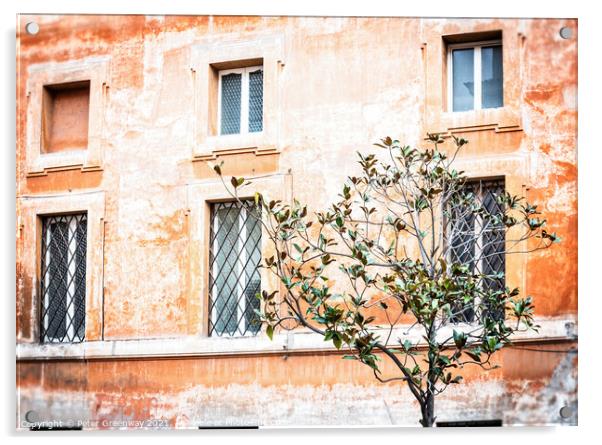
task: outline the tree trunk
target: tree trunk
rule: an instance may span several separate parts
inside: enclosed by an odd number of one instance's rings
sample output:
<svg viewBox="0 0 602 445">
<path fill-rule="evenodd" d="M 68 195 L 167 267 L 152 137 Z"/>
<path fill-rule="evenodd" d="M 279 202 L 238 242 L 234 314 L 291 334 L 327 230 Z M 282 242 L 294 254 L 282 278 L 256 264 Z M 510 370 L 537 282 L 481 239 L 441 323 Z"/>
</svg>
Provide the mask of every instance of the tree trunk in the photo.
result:
<svg viewBox="0 0 602 445">
<path fill-rule="evenodd" d="M 425 401 L 423 405 L 421 406 L 422 418 L 420 421 L 423 427 L 433 427 L 435 420 L 435 398 L 434 394 L 430 388 L 427 392 Z"/>
</svg>

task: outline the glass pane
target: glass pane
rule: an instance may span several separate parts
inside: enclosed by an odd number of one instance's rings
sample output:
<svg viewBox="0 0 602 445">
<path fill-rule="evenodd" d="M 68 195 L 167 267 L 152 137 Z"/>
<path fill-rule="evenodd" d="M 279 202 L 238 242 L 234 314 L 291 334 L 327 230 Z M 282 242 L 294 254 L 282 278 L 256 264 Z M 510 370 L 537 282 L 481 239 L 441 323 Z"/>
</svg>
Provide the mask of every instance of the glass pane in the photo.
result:
<svg viewBox="0 0 602 445">
<path fill-rule="evenodd" d="M 500 46 L 484 47 L 481 50 L 482 70 L 482 108 L 494 108 L 503 106 L 503 76 L 502 49 L 501 45 Z"/>
<path fill-rule="evenodd" d="M 241 84 L 242 74 L 232 73 L 221 77 L 221 134 L 223 135 L 240 133 L 241 96 Z"/>
<path fill-rule="evenodd" d="M 85 292 L 86 270 L 86 246 L 87 222 L 86 215 L 83 215 L 77 224 L 75 240 L 76 244 L 75 249 L 75 274 L 74 281 L 75 285 L 74 306 L 74 315 L 73 326 L 76 336 L 81 342 L 85 336 Z"/>
<path fill-rule="evenodd" d="M 263 71 L 260 70 L 249 73 L 249 132 L 258 132 L 262 131 L 263 101 Z"/>
<path fill-rule="evenodd" d="M 464 204 L 453 204 L 450 217 L 451 253 L 451 262 L 468 266 L 469 270 L 474 270 L 475 266 L 476 243 L 475 234 L 475 217 L 470 207 L 470 204 L 462 203 Z M 455 315 L 450 320 L 455 323 L 462 322 L 471 322 L 474 318 L 474 310 L 472 302 L 465 304 L 462 302 L 456 302 L 451 309 Z M 474 199 L 474 190 L 469 184 L 462 189 L 459 194 L 469 202 Z"/>
<path fill-rule="evenodd" d="M 452 87 L 453 95 L 453 111 L 461 111 L 472 110 L 474 107 L 474 48 L 462 49 L 453 50 L 452 55 L 452 71 L 453 83 Z"/>
<path fill-rule="evenodd" d="M 68 283 L 68 242 L 69 236 L 68 223 L 60 221 L 50 225 L 49 265 L 47 299 L 48 297 L 47 315 L 48 319 L 47 324 L 47 332 L 50 340 L 54 338 L 63 339 L 66 334 L 66 326 Z"/>
<path fill-rule="evenodd" d="M 237 283 L 240 272 L 237 262 L 238 252 L 239 218 L 239 209 L 234 204 L 225 206 L 217 210 L 217 219 L 218 229 L 216 237 L 217 248 L 215 260 L 217 271 L 213 288 L 213 296 L 215 300 L 214 309 L 215 332 L 219 335 L 226 333 L 231 335 L 235 333 L 237 324 L 237 300 L 238 288 Z"/>
<path fill-rule="evenodd" d="M 245 292 L 245 299 L 246 301 L 244 319 L 245 317 L 246 330 L 254 334 L 259 331 L 261 325 L 254 309 L 260 310 L 260 300 L 256 298 L 256 294 L 260 292 L 261 281 L 258 267 L 261 261 L 261 225 L 258 219 L 260 211 L 254 206 L 249 206 L 249 212 L 255 212 L 254 215 L 249 214 L 245 223 L 247 236 L 247 242 L 245 246 L 247 262 L 245 266 L 247 280 Z"/>
</svg>

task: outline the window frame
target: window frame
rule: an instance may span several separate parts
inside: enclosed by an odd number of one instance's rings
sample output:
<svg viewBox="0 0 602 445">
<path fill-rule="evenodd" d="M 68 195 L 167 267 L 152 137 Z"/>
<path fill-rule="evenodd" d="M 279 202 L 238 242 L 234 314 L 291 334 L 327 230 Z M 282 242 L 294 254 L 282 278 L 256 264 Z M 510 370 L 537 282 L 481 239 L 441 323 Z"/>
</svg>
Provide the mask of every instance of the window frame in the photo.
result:
<svg viewBox="0 0 602 445">
<path fill-rule="evenodd" d="M 484 259 L 481 253 L 485 247 L 483 240 L 485 235 L 490 230 L 483 230 L 483 219 L 479 216 L 475 216 L 473 227 L 474 233 L 480 235 L 474 239 L 473 273 L 475 269 L 483 273 Z M 465 182 L 464 186 L 475 184 L 476 186 L 473 192 L 482 205 L 484 196 L 487 192 L 483 184 L 490 183 L 501 183 L 502 189 L 502 193 L 506 193 L 507 189 L 507 181 L 505 176 L 492 176 L 488 177 L 468 177 Z M 466 319 L 466 314 L 463 314 L 461 319 L 454 320 L 450 318 L 450 322 L 455 324 L 464 323 L 471 325 L 481 324 L 481 320 L 477 319 L 474 310 L 469 320 Z M 445 237 L 450 246 L 446 260 L 452 263 L 454 254 L 453 251 L 453 237 L 451 234 Z M 505 287 L 507 283 L 507 264 L 506 251 L 503 255 L 504 258 L 504 272 L 503 283 Z M 479 306 L 480 302 L 480 298 L 476 296 L 474 304 Z M 506 244 L 506 232 L 504 232 L 504 247 Z M 452 229 L 448 225 L 448 230 Z"/>
<path fill-rule="evenodd" d="M 264 114 L 262 109 L 262 130 L 255 132 L 249 132 L 249 93 L 250 73 L 261 70 L 264 75 L 264 65 L 256 65 L 247 67 L 218 70 L 217 114 L 217 136 L 222 137 L 245 135 L 253 134 L 254 135 L 261 135 L 264 130 Z M 238 133 L 226 134 L 222 134 L 222 77 L 231 74 L 241 74 L 241 94 L 240 117 L 240 130 Z M 262 87 L 262 104 L 265 93 L 262 85 Z"/>
<path fill-rule="evenodd" d="M 489 110 L 499 109 L 504 107 L 504 77 L 502 74 L 502 104 L 498 107 L 482 108 L 482 64 L 481 49 L 484 47 L 501 46 L 502 50 L 502 68 L 503 66 L 503 44 L 502 39 L 489 40 L 448 44 L 446 49 L 447 65 L 447 111 L 454 113 L 460 113 L 471 112 L 484 109 Z M 461 49 L 470 49 L 471 47 L 474 50 L 473 55 L 474 59 L 473 68 L 474 89 L 473 108 L 469 110 L 458 111 L 454 111 L 453 106 L 453 59 L 452 55 L 454 50 Z"/>
<path fill-rule="evenodd" d="M 87 302 L 88 286 L 88 224 L 89 216 L 88 211 L 39 215 L 42 228 L 45 224 L 49 225 L 47 229 L 40 232 L 40 239 L 41 250 L 45 251 L 42 258 L 41 254 L 39 263 L 40 271 L 40 309 L 38 322 L 39 326 L 39 343 L 44 344 L 71 344 L 82 343 L 86 341 Z M 50 246 L 52 232 L 49 226 L 61 221 L 50 222 L 45 220 L 58 219 L 63 217 L 70 218 L 67 227 L 68 240 L 67 251 L 68 276 L 72 277 L 67 286 L 68 290 L 65 303 L 66 309 L 64 320 L 66 325 L 68 320 L 74 321 L 76 308 L 72 301 L 75 297 L 75 276 L 77 265 L 74 258 L 77 254 L 77 227 L 84 219 L 86 227 L 84 236 L 86 245 L 83 260 L 85 273 L 83 284 L 83 335 L 80 337 L 71 321 L 65 328 L 65 334 L 62 338 L 49 333 L 51 314 L 49 309 L 50 303 L 50 296 L 48 290 L 51 289 L 50 274 L 44 274 L 44 266 L 49 269 L 52 260 Z M 73 235 L 69 238 L 71 231 Z"/>
<path fill-rule="evenodd" d="M 241 202 L 235 201 L 229 201 L 209 202 L 209 233 L 216 235 L 210 245 L 209 258 L 211 271 L 208 281 L 208 296 L 209 308 L 207 324 L 209 337 L 243 338 L 257 336 L 261 331 L 261 325 L 255 330 L 248 325 L 245 315 L 247 311 L 247 300 L 245 292 L 250 283 L 243 270 L 240 276 L 245 281 L 237 280 L 236 285 L 236 292 L 240 294 L 236 302 L 236 318 L 237 324 L 233 333 L 227 332 L 229 318 L 222 332 L 217 331 L 218 315 L 223 315 L 217 313 L 217 301 L 213 293 L 216 279 L 219 275 L 218 262 L 213 258 L 219 250 L 218 238 L 217 234 L 219 230 L 219 218 L 215 214 L 217 206 L 224 204 L 235 205 L 238 211 L 237 217 L 239 230 L 236 241 L 237 257 L 235 261 L 235 267 L 239 265 L 239 258 L 245 258 L 240 260 L 244 267 L 248 260 L 246 247 L 248 234 L 245 222 L 254 216 L 248 216 L 249 209 L 246 204 L 253 205 L 253 210 L 257 208 L 252 199 L 239 198 Z M 259 222 L 259 239 L 257 247 L 259 254 L 259 261 L 257 266 L 261 265 L 263 254 L 262 250 L 263 230 Z M 262 279 L 259 266 L 257 269 L 260 281 L 260 291 Z M 261 305 L 258 310 L 262 310 Z"/>
</svg>

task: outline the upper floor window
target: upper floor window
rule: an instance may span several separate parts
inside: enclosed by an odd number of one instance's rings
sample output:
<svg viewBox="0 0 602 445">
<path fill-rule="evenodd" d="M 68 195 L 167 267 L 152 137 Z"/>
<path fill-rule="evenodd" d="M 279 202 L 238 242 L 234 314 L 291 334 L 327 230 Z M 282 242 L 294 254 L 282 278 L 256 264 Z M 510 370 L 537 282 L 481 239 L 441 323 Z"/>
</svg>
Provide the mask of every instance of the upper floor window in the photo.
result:
<svg viewBox="0 0 602 445">
<path fill-rule="evenodd" d="M 77 214 L 43 217 L 42 222 L 41 276 L 41 342 L 80 342 L 84 340 L 85 334 L 86 259 L 87 214 L 81 213 Z"/>
<path fill-rule="evenodd" d="M 468 200 L 466 206 L 456 206 L 450 216 L 449 235 L 451 261 L 469 266 L 472 272 L 481 277 L 479 284 L 480 288 L 487 291 L 503 291 L 505 286 L 505 228 L 499 217 L 504 213 L 504 208 L 498 198 L 505 192 L 504 179 L 492 179 L 468 181 L 460 192 Z M 470 305 L 453 309 L 456 314 L 451 321 L 458 322 L 473 322 L 475 317 L 474 308 Z M 480 215 L 474 208 L 479 208 L 485 210 Z M 493 316 L 503 317 L 504 313 Z"/>
<path fill-rule="evenodd" d="M 253 201 L 246 200 L 241 203 L 237 202 L 214 203 L 211 207 L 209 283 L 210 287 L 209 310 L 209 335 L 224 336 L 240 336 L 257 334 L 261 326 L 255 311 L 260 309 L 260 301 L 255 295 L 260 292 L 261 282 L 258 266 L 261 260 L 261 234 L 260 211 Z"/>
<path fill-rule="evenodd" d="M 219 131 L 220 135 L 241 134 L 259 132 L 263 131 L 263 66 L 258 66 L 224 70 L 219 71 L 218 113 L 219 121 Z"/>
<path fill-rule="evenodd" d="M 503 67 L 502 46 L 500 40 L 475 43 L 448 44 L 448 109 L 455 112 L 503 107 Z"/>
</svg>

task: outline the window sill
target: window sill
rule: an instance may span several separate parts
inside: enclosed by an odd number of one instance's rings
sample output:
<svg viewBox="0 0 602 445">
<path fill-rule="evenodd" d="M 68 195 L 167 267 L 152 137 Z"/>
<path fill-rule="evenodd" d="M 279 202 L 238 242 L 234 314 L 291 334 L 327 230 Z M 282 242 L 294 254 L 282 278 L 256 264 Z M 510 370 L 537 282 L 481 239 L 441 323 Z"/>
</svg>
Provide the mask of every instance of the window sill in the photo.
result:
<svg viewBox="0 0 602 445">
<path fill-rule="evenodd" d="M 508 131 L 508 129 L 514 130 L 519 129 L 518 120 L 513 110 L 509 107 L 500 107 L 496 108 L 492 108 L 455 112 L 447 111 L 442 114 L 442 121 L 448 130 L 458 130 L 462 129 L 469 130 L 475 127 L 488 127 L 483 129 L 494 129 L 497 131 Z"/>
<path fill-rule="evenodd" d="M 258 156 L 274 154 L 279 153 L 277 149 L 269 145 L 266 132 L 258 132 L 255 133 L 212 136 L 207 138 L 198 153 L 195 153 L 193 160 L 213 160 L 221 155 L 225 155 L 245 153 L 253 153 Z"/>
<path fill-rule="evenodd" d="M 509 106 L 463 111 L 442 111 L 433 116 L 431 122 L 426 128 L 425 133 L 439 133 L 445 135 L 449 135 L 457 133 L 477 131 L 492 130 L 496 132 L 521 131 L 520 118 L 516 108 Z"/>
<path fill-rule="evenodd" d="M 16 360 L 54 360 L 99 359 L 156 358 L 183 357 L 210 357 L 240 355 L 258 355 L 312 352 L 337 352 L 332 343 L 324 341 L 322 336 L 308 331 L 299 331 L 274 335 L 273 341 L 263 334 L 253 337 L 190 337 L 129 340 L 94 341 L 70 344 L 38 344 L 26 343 L 16 344 Z M 573 317 L 536 320 L 535 323 L 541 325 L 539 333 L 533 331 L 520 333 L 513 337 L 513 342 L 573 340 L 577 339 L 577 320 Z M 394 330 L 391 338 L 400 337 L 422 345 L 424 341 L 418 329 L 414 329 L 406 336 L 408 326 L 402 325 Z M 441 339 L 447 338 L 452 335 L 453 330 L 473 330 L 475 325 L 465 324 L 450 325 L 439 332 Z"/>
</svg>

